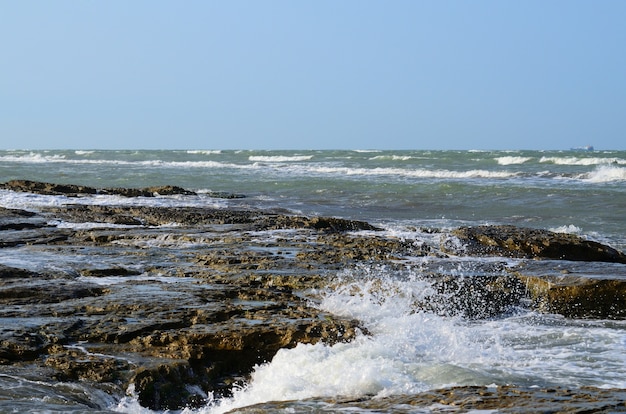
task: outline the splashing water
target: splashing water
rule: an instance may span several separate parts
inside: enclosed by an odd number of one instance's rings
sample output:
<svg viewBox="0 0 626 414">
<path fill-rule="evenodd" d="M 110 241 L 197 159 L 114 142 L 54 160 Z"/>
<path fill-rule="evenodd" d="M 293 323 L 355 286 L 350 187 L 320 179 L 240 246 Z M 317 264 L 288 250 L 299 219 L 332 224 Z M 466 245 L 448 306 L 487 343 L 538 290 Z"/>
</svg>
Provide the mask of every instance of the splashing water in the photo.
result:
<svg viewBox="0 0 626 414">
<path fill-rule="evenodd" d="M 200 412 L 219 413 L 246 406 L 269 401 L 300 400 L 317 397 L 364 397 L 378 398 L 395 395 L 412 394 L 435 388 L 466 385 L 575 386 L 626 387 L 626 355 L 621 351 L 626 343 L 626 324 L 602 321 L 571 321 L 552 315 L 542 315 L 526 312 L 490 320 L 468 321 L 458 317 L 445 317 L 422 311 L 414 304 L 430 292 L 430 284 L 417 275 L 399 278 L 383 268 L 362 273 L 346 272 L 339 277 L 339 288 L 326 292 L 319 305 L 321 309 L 341 316 L 359 319 L 368 332 L 350 343 L 303 345 L 279 351 L 271 362 L 256 367 L 248 385 L 236 390 L 230 399 L 212 402 Z"/>
</svg>

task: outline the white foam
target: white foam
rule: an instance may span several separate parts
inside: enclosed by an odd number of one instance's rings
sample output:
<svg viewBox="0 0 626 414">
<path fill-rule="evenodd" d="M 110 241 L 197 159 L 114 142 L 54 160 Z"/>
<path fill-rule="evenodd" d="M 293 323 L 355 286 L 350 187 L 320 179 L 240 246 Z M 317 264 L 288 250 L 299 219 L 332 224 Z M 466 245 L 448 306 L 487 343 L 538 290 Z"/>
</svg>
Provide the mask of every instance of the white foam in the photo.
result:
<svg viewBox="0 0 626 414">
<path fill-rule="evenodd" d="M 614 164 L 626 164 L 626 160 L 618 158 L 590 157 L 576 157 L 572 156 L 568 157 L 549 157 L 543 156 L 539 162 L 544 163 L 551 163 L 559 165 L 574 165 L 589 166 L 593 165 Z"/>
<path fill-rule="evenodd" d="M 492 178 L 498 179 L 515 177 L 519 174 L 514 172 L 481 170 L 479 169 L 463 171 L 457 171 L 438 169 L 434 170 L 424 169 L 379 168 L 374 168 L 370 169 L 366 168 L 332 167 L 317 166 L 308 166 L 307 169 L 310 173 L 314 173 L 334 175 L 363 176 L 391 176 L 396 177 L 419 178 L 452 179 Z"/>
<path fill-rule="evenodd" d="M 363 274 L 346 274 L 336 290 L 327 292 L 319 309 L 338 315 L 360 320 L 371 335 L 360 335 L 354 341 L 330 346 L 321 343 L 280 350 L 271 362 L 256 367 L 248 385 L 235 391 L 232 398 L 211 403 L 203 412 L 220 413 L 240 407 L 270 401 L 297 400 L 318 397 L 337 397 L 384 396 L 415 393 L 429 389 L 459 385 L 513 384 L 523 386 L 579 386 L 626 387 L 626 355 L 622 351 L 626 338 L 625 327 L 564 320 L 558 317 L 537 315 L 531 313 L 500 319 L 473 322 L 454 317 L 444 317 L 418 310 L 414 304 L 432 293 L 430 285 L 416 276 L 394 278 L 388 270 L 362 269 Z"/>
<path fill-rule="evenodd" d="M 31 154 L 18 156 L 10 155 L 0 157 L 0 161 L 19 163 L 62 163 L 73 165 L 125 166 L 183 169 L 200 169 L 204 170 L 223 169 L 262 171 L 266 173 L 272 173 L 305 176 L 312 174 L 327 176 L 345 175 L 350 176 L 388 176 L 393 177 L 447 179 L 507 178 L 516 177 L 520 173 L 504 171 L 492 171 L 480 169 L 457 171 L 442 169 L 429 169 L 383 168 L 344 167 L 331 165 L 323 165 L 315 163 L 291 164 L 290 163 L 311 160 L 315 155 L 273 156 L 251 156 L 247 159 L 253 163 L 243 164 L 208 160 L 202 161 L 179 161 L 147 160 L 138 161 L 101 159 L 67 159 L 62 155 L 43 155 L 39 153 L 29 153 Z M 403 156 L 391 156 L 395 160 L 409 159 Z"/>
<path fill-rule="evenodd" d="M 556 233 L 578 234 L 582 233 L 582 229 L 572 224 L 568 225 L 565 225 L 554 228 L 550 228 L 549 230 Z"/>
<path fill-rule="evenodd" d="M 57 154 L 52 156 L 46 155 L 42 155 L 41 153 L 31 152 L 29 154 L 19 155 L 5 155 L 0 157 L 0 161 L 6 162 L 21 163 L 36 163 L 34 164 L 47 163 L 66 162 L 65 156 Z"/>
<path fill-rule="evenodd" d="M 579 176 L 582 180 L 594 183 L 601 183 L 617 181 L 626 181 L 626 168 L 612 165 L 604 165 L 598 167 L 593 171 L 583 174 Z"/>
<path fill-rule="evenodd" d="M 76 279 L 79 281 L 90 283 L 103 286 L 110 286 L 129 282 L 146 281 L 152 281 L 167 284 L 171 284 L 189 282 L 189 279 L 184 278 L 159 275 L 153 275 L 145 273 L 145 274 L 130 276 L 104 276 L 100 277 L 90 276 L 81 276 Z"/>
<path fill-rule="evenodd" d="M 407 161 L 413 159 L 420 159 L 420 157 L 409 156 L 391 155 L 382 155 L 378 156 L 375 156 L 370 158 L 370 160 L 383 160 L 402 161 Z"/>
<path fill-rule="evenodd" d="M 220 150 L 187 150 L 189 151 L 185 151 L 189 154 L 193 154 L 212 155 L 218 155 L 222 153 L 222 151 Z"/>
<path fill-rule="evenodd" d="M 135 166 L 169 168 L 198 168 L 202 169 L 223 168 L 244 168 L 247 166 L 238 164 L 213 161 L 179 161 L 147 160 L 138 161 L 102 159 L 68 159 L 63 155 L 56 154 L 54 155 L 43 155 L 39 153 L 32 153 L 25 155 L 10 155 L 0 156 L 0 161 L 5 162 L 29 164 L 29 163 L 40 164 L 47 163 L 56 164 L 60 163 L 74 165 Z"/>
<path fill-rule="evenodd" d="M 56 228 L 61 228 L 79 230 L 87 230 L 103 228 L 136 228 L 136 225 L 129 225 L 109 223 L 88 222 L 82 223 L 68 222 L 60 220 L 52 220 L 47 223 L 48 225 L 58 227 Z"/>
<path fill-rule="evenodd" d="M 297 155 L 295 156 L 250 156 L 249 159 L 250 161 L 259 162 L 289 162 L 306 161 L 312 159 L 314 155 Z"/>
<path fill-rule="evenodd" d="M 532 157 L 512 156 L 502 156 L 504 157 L 499 157 L 495 158 L 495 159 L 499 165 L 513 165 L 522 164 L 527 162 L 533 159 Z"/>
<path fill-rule="evenodd" d="M 41 207 L 57 207 L 75 204 L 88 205 L 131 206 L 188 207 L 200 207 L 223 208 L 229 205 L 228 199 L 221 199 L 203 195 L 192 196 L 186 195 L 178 195 L 151 197 L 126 197 L 114 195 L 87 195 L 79 197 L 69 197 L 62 195 L 45 195 L 11 191 L 0 189 L 0 207 L 29 210 Z M 74 224 L 67 222 L 59 222 L 58 224 L 70 227 Z"/>
</svg>

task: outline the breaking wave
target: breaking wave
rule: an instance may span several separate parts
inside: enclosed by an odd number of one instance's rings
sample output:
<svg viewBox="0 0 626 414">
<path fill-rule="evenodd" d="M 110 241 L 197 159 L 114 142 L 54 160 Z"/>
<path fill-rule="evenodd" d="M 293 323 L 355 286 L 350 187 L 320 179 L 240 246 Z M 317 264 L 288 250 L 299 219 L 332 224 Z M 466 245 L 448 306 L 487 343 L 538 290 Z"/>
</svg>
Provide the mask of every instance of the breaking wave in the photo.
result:
<svg viewBox="0 0 626 414">
<path fill-rule="evenodd" d="M 495 159 L 499 165 L 513 165 L 522 164 L 529 161 L 533 159 L 532 157 L 512 156 L 502 156 L 504 157 L 499 157 L 495 158 Z"/>
<path fill-rule="evenodd" d="M 618 181 L 626 181 L 626 168 L 609 165 L 603 165 L 588 173 L 582 174 L 579 178 L 585 181 L 596 183 L 602 183 Z"/>
<path fill-rule="evenodd" d="M 291 401 L 319 397 L 352 397 L 371 396 L 375 398 L 416 393 L 431 389 L 460 385 L 484 385 L 506 383 L 527 386 L 550 384 L 580 385 L 598 383 L 618 387 L 626 385 L 621 375 L 626 374 L 623 364 L 626 360 L 621 350 L 622 331 L 573 323 L 563 338 L 563 321 L 553 324 L 536 314 L 517 314 L 504 319 L 472 322 L 455 317 L 446 317 L 416 309 L 415 303 L 432 292 L 432 287 L 415 273 L 398 278 L 385 268 L 346 271 L 339 277 L 337 289 L 326 292 L 319 309 L 336 315 L 361 320 L 370 334 L 358 336 L 353 342 L 334 344 L 301 344 L 292 349 L 280 349 L 271 362 L 257 366 L 248 384 L 234 391 L 232 398 L 211 401 L 201 412 L 214 414 L 269 401 Z M 616 371 L 614 380 L 606 382 L 596 368 L 601 361 Z M 579 358 L 576 349 L 593 349 L 593 358 Z"/>
<path fill-rule="evenodd" d="M 545 163 L 551 163 L 559 165 L 575 165 L 586 166 L 608 164 L 619 164 L 621 165 L 626 164 L 626 160 L 619 158 L 585 157 L 581 158 L 572 156 L 573 157 L 547 157 L 543 156 L 538 162 Z"/>
<path fill-rule="evenodd" d="M 298 155 L 294 156 L 249 156 L 249 161 L 260 162 L 291 162 L 306 161 L 312 159 L 314 155 Z"/>
</svg>

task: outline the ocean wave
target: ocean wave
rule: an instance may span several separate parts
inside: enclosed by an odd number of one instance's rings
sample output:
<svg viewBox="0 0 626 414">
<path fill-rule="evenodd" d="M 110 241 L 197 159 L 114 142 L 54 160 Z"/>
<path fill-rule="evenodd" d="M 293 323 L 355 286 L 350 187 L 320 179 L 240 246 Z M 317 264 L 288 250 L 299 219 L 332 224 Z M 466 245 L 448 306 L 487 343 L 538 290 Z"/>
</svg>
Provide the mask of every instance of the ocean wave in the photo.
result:
<svg viewBox="0 0 626 414">
<path fill-rule="evenodd" d="M 374 168 L 370 169 L 364 168 L 334 167 L 329 167 L 309 166 L 307 169 L 312 173 L 355 176 L 388 176 L 414 178 L 429 178 L 452 179 L 485 178 L 511 178 L 519 175 L 515 172 L 480 170 L 470 170 L 464 171 L 417 169 L 385 168 Z"/>
<path fill-rule="evenodd" d="M 172 196 L 144 197 L 126 197 L 114 195 L 91 195 L 80 197 L 70 197 L 63 195 L 45 195 L 16 192 L 0 189 L 0 207 L 9 208 L 15 208 L 28 210 L 33 208 L 46 207 L 58 207 L 70 204 L 117 206 L 137 206 L 160 207 L 199 207 L 226 208 L 229 204 L 228 200 L 204 196 L 203 195 L 193 196 L 176 195 Z"/>
<path fill-rule="evenodd" d="M 554 228 L 549 228 L 550 231 L 557 233 L 578 234 L 582 232 L 581 228 L 572 224 L 568 225 L 565 225 Z"/>
<path fill-rule="evenodd" d="M 60 154 L 50 155 L 42 155 L 41 153 L 31 152 L 29 154 L 19 155 L 5 155 L 0 157 L 0 161 L 10 162 L 17 163 L 35 163 L 58 162 L 66 162 L 66 157 Z"/>
<path fill-rule="evenodd" d="M 249 161 L 260 162 L 289 162 L 306 161 L 312 159 L 314 155 L 298 155 L 294 156 L 249 156 Z"/>
<path fill-rule="evenodd" d="M 583 158 L 571 156 L 572 157 L 547 157 L 543 156 L 539 161 L 541 163 L 551 163 L 559 165 L 575 165 L 588 166 L 592 165 L 613 164 L 626 164 L 626 160 L 619 158 L 611 157 L 613 158 L 593 157 L 583 157 Z"/>
<path fill-rule="evenodd" d="M 619 181 L 626 181 L 626 168 L 609 165 L 603 165 L 588 173 L 582 174 L 577 178 L 590 182 L 597 183 L 601 183 Z"/>
<path fill-rule="evenodd" d="M 495 158 L 495 159 L 499 165 L 513 165 L 522 164 L 529 161 L 533 159 L 532 157 L 510 156 L 502 156 L 504 157 L 499 157 Z"/>
<path fill-rule="evenodd" d="M 351 272 L 346 270 L 336 278 L 333 288 L 323 292 L 319 310 L 358 321 L 370 332 L 348 343 L 329 344 L 300 344 L 293 348 L 279 350 L 271 361 L 256 366 L 247 384 L 234 389 L 233 395 L 220 401 L 210 398 L 209 405 L 201 409 L 201 413 L 216 414 L 268 401 L 304 400 L 309 398 L 338 397 L 356 398 L 364 396 L 382 398 L 393 395 L 413 394 L 442 387 L 507 383 L 524 385 L 546 382 L 561 383 L 581 378 L 589 383 L 605 380 L 597 368 L 602 362 L 617 367 L 616 379 L 623 373 L 622 333 L 617 329 L 579 325 L 564 326 L 552 323 L 550 318 L 530 313 L 511 316 L 503 320 L 497 319 L 468 323 L 457 317 L 446 317 L 419 309 L 419 304 L 429 301 L 435 291 L 433 285 L 416 273 L 401 275 L 388 270 L 362 267 Z M 620 386 L 624 382 L 618 379 L 607 382 L 607 386 Z M 460 264 L 458 270 L 463 274 L 472 268 Z M 567 333 L 567 341 L 562 341 L 563 332 Z"/>
<path fill-rule="evenodd" d="M 185 152 L 188 154 L 192 154 L 211 155 L 215 155 L 220 154 L 223 152 L 220 150 L 189 150 Z"/>
<path fill-rule="evenodd" d="M 382 160 L 401 161 L 407 161 L 413 159 L 418 159 L 418 157 L 410 156 L 389 155 L 378 155 L 380 156 L 375 156 L 368 159 L 373 160 Z"/>
<path fill-rule="evenodd" d="M 43 155 L 36 153 L 32 153 L 27 155 L 8 155 L 0 157 L 0 162 L 22 163 L 25 164 L 59 163 L 81 165 L 103 165 L 126 166 L 160 167 L 183 168 L 237 168 L 246 167 L 238 164 L 213 161 L 167 161 L 155 159 L 153 160 L 126 160 L 118 159 L 114 160 L 108 159 L 69 159 L 62 155 L 57 154 L 53 155 Z"/>
</svg>

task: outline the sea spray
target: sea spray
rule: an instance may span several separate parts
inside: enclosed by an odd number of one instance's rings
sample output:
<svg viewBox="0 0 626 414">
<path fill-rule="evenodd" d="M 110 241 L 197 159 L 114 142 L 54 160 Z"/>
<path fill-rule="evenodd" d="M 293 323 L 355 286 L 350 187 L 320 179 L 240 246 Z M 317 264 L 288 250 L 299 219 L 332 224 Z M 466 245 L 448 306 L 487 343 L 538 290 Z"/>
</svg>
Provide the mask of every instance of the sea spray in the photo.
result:
<svg viewBox="0 0 626 414">
<path fill-rule="evenodd" d="M 199 412 L 208 413 L 222 413 L 234 409 L 270 401 L 300 401 L 312 398 L 368 397 L 373 399 L 397 395 L 409 395 L 428 390 L 456 386 L 481 385 L 487 386 L 512 385 L 527 387 L 585 386 L 612 387 L 626 387 L 626 357 L 620 350 L 626 342 L 626 325 L 615 322 L 566 320 L 558 316 L 522 311 L 497 318 L 470 321 L 457 316 L 442 316 L 420 310 L 416 304 L 431 293 L 431 285 L 418 274 L 407 272 L 398 273 L 385 268 L 368 269 L 362 267 L 358 270 L 342 272 L 333 287 L 324 293 L 318 308 L 341 316 L 359 319 L 367 331 L 350 343 L 303 345 L 279 351 L 271 362 L 256 367 L 248 384 L 234 391 L 232 398 L 213 402 Z"/>
</svg>

